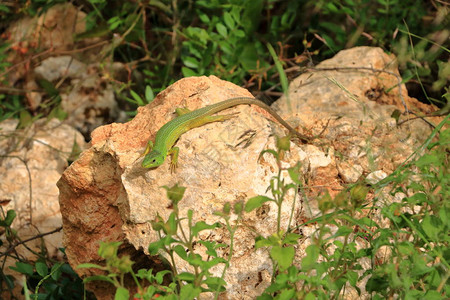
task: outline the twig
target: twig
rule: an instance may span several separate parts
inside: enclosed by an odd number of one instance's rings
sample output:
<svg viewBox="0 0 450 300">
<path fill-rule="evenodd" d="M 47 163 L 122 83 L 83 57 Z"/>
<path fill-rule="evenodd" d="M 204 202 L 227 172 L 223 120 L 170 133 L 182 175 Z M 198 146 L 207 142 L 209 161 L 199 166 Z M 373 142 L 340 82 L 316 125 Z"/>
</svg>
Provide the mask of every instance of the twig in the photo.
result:
<svg viewBox="0 0 450 300">
<path fill-rule="evenodd" d="M 62 230 L 62 226 L 59 227 L 51 231 L 45 233 L 41 233 L 28 239 L 21 241 L 17 242 L 8 248 L 5 252 L 0 254 L 0 258 L 1 257 L 6 255 L 13 250 L 18 246 L 26 243 L 33 240 L 44 237 L 44 236 L 53 234 Z"/>
<path fill-rule="evenodd" d="M 30 196 L 29 200 L 30 212 L 30 224 L 32 224 L 32 201 L 32 183 L 31 172 L 25 160 L 19 156 L 11 155 L 13 156 L 7 155 L 0 155 L 0 157 L 5 157 L 14 158 L 18 159 L 24 164 L 27 171 L 29 182 L 29 192 Z"/>
</svg>

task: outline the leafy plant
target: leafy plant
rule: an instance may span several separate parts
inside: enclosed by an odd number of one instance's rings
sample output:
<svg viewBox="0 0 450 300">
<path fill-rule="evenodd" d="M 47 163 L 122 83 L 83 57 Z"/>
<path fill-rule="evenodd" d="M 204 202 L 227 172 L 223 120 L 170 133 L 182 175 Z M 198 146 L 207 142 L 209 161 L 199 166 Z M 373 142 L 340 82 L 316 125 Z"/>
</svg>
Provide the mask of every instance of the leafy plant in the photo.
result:
<svg viewBox="0 0 450 300">
<path fill-rule="evenodd" d="M 450 131 L 448 128 L 441 131 L 437 142 L 431 143 L 431 136 L 425 144 L 430 152 L 422 154 L 389 177 L 386 182 L 393 182 L 392 196 L 399 194 L 404 195 L 402 201 L 389 204 L 381 208 L 383 216 L 389 220 L 390 226 L 388 230 L 384 228 L 375 233 L 380 233 L 372 242 L 375 252 L 384 247 L 390 248 L 392 254 L 380 262 L 367 283 L 367 291 L 377 294 L 379 299 L 396 295 L 402 298 L 416 298 L 439 299 L 449 295 L 450 291 L 447 281 L 450 276 L 448 250 L 450 239 L 448 235 L 450 206 L 447 200 L 450 196 L 449 187 L 449 164 L 448 155 Z M 433 135 L 444 127 L 450 125 L 448 115 L 436 129 Z"/>
<path fill-rule="evenodd" d="M 316 232 L 310 237 L 311 243 L 306 249 L 306 254 L 299 263 L 294 260 L 294 246 L 300 236 L 294 233 L 297 228 L 288 228 L 286 232 L 280 231 L 279 224 L 276 232 L 267 238 L 259 237 L 255 240 L 256 248 L 267 247 L 273 262 L 273 274 L 272 283 L 258 299 L 271 299 L 275 297 L 282 299 L 324 299 L 337 298 L 351 287 L 361 296 L 361 286 L 375 299 L 383 299 L 397 297 L 406 299 L 413 298 L 440 299 L 449 295 L 450 290 L 447 283 L 450 276 L 448 250 L 450 239 L 448 235 L 450 206 L 447 200 L 450 195 L 449 189 L 448 158 L 450 129 L 441 130 L 439 142 L 431 143 L 431 138 L 448 123 L 448 116 L 437 128 L 427 142 L 429 153 L 423 154 L 404 166 L 380 184 L 373 187 L 376 195 L 383 195 L 376 190 L 386 188 L 390 184 L 392 198 L 402 192 L 405 196 L 402 201 L 387 203 L 377 196 L 369 206 L 365 201 L 369 188 L 361 183 L 355 185 L 341 192 L 333 200 L 327 193 L 317 200 L 322 215 L 298 226 L 300 228 L 312 223 L 316 225 Z M 280 169 L 278 175 L 273 178 L 269 187 L 274 198 L 259 196 L 249 199 L 245 207 L 248 212 L 269 201 L 277 203 L 279 213 L 287 190 L 292 189 L 296 190 L 302 186 L 296 166 L 287 170 L 293 183 L 287 184 L 280 176 Z M 280 147 L 278 151 L 266 150 L 261 154 L 268 153 L 274 156 L 280 166 Z M 375 211 L 380 211 L 383 218 L 373 217 Z M 362 265 L 364 260 L 372 262 L 370 266 Z M 368 279 L 366 284 L 362 285 L 363 279 Z M 411 183 L 405 185 L 405 179 Z M 280 216 L 278 212 L 278 225 Z"/>
<path fill-rule="evenodd" d="M 45 250 L 40 253 L 35 253 L 39 258 L 35 261 L 26 261 L 19 256 L 12 250 L 22 242 L 15 231 L 11 226 L 16 216 L 15 210 L 8 210 L 6 214 L 0 220 L 0 226 L 3 230 L 7 244 L 1 244 L 8 250 L 0 256 L 5 258 L 9 257 L 16 260 L 15 265 L 10 267 L 10 269 L 24 275 L 23 289 L 26 299 L 83 299 L 91 299 L 91 294 L 86 294 L 81 280 L 78 276 L 67 263 L 55 261 L 47 257 Z M 13 297 L 13 290 L 16 284 L 13 276 L 5 274 L 3 267 L 0 271 L 0 281 L 2 288 L 1 294 L 6 297 L 8 293 Z M 64 249 L 60 250 L 64 253 Z"/>
<path fill-rule="evenodd" d="M 87 277 L 84 281 L 85 283 L 97 280 L 109 282 L 116 287 L 115 299 L 129 299 L 129 293 L 124 284 L 124 279 L 127 274 L 131 275 L 138 289 L 134 297 L 138 299 L 152 299 L 156 297 L 163 297 L 160 299 L 193 299 L 206 292 L 218 293 L 224 290 L 226 283 L 223 279 L 232 254 L 233 242 L 229 247 L 229 256 L 228 260 L 218 256 L 217 249 L 227 246 L 209 241 L 197 241 L 198 235 L 202 230 L 209 230 L 220 227 L 220 223 L 208 224 L 202 221 L 193 224 L 193 211 L 189 210 L 186 219 L 179 216 L 178 204 L 184 194 L 185 188 L 176 185 L 170 188 L 165 186 L 168 197 L 172 202 L 173 210 L 166 222 L 158 215 L 152 226 L 159 236 L 159 240 L 149 245 L 149 252 L 153 255 L 161 255 L 162 261 L 167 261 L 170 266 L 170 270 L 165 270 L 153 274 L 153 270 L 140 269 L 135 273 L 132 268 L 133 263 L 127 255 L 118 258 L 118 251 L 121 242 L 101 243 L 98 254 L 106 260 L 106 265 L 102 266 L 88 263 L 79 265 L 78 268 L 95 268 L 106 272 L 106 274 Z M 224 219 L 227 228 L 233 238 L 237 226 L 230 223 L 231 206 L 227 204 L 217 215 Z M 191 265 L 192 272 L 178 272 L 175 256 Z M 210 269 L 219 264 L 225 265 L 221 277 L 216 277 L 211 274 Z M 193 249 L 196 241 L 205 247 L 208 257 L 204 258 Z M 239 216 L 238 221 L 239 222 L 243 207 L 241 202 L 234 205 L 234 212 Z M 164 277 L 169 276 L 171 283 L 163 285 Z M 183 221 L 187 222 L 187 227 L 181 226 Z M 187 232 L 182 228 L 189 228 Z"/>
</svg>

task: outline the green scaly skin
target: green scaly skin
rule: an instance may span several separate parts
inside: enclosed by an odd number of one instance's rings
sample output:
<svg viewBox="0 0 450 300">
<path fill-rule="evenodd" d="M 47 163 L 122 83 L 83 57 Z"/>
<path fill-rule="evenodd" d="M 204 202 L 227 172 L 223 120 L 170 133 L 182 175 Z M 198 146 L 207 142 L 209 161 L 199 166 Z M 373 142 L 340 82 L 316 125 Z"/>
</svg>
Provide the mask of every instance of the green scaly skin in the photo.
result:
<svg viewBox="0 0 450 300">
<path fill-rule="evenodd" d="M 268 112 L 280 123 L 285 127 L 294 135 L 304 142 L 311 141 L 308 137 L 299 133 L 278 115 L 274 110 L 264 103 L 256 99 L 247 97 L 239 97 L 229 99 L 192 111 L 183 110 L 179 116 L 162 126 L 157 133 L 154 144 L 150 141 L 144 154 L 145 156 L 142 165 L 145 168 L 154 168 L 162 165 L 168 154 L 172 155 L 171 168 L 172 172 L 176 168 L 178 153 L 178 148 L 173 146 L 179 137 L 184 133 L 193 128 L 199 127 L 205 124 L 213 122 L 223 121 L 235 117 L 232 115 L 224 115 L 212 116 L 213 114 L 234 106 L 246 104 L 259 106 Z"/>
</svg>

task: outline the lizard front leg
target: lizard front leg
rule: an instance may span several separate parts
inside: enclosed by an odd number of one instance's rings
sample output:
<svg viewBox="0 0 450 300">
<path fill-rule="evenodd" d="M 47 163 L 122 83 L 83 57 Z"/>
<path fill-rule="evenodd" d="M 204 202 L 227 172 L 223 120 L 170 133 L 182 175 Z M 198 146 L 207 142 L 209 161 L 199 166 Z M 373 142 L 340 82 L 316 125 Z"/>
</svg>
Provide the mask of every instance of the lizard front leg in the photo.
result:
<svg viewBox="0 0 450 300">
<path fill-rule="evenodd" d="M 142 156 L 146 156 L 151 151 L 153 147 L 153 143 L 150 139 L 147 144 L 146 148 L 143 154 L 142 155 Z"/>
<path fill-rule="evenodd" d="M 171 173 L 174 173 L 176 170 L 178 164 L 178 160 L 179 148 L 177 147 L 172 147 L 170 151 L 169 149 L 168 155 L 171 155 L 170 169 Z"/>
</svg>

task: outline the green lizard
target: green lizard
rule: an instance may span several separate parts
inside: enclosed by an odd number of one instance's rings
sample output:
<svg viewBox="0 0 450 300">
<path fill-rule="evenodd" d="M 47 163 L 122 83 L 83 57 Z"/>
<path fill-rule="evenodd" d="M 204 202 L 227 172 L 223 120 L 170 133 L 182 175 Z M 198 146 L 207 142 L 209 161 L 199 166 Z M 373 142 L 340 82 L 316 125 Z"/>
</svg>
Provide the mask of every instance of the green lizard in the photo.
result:
<svg viewBox="0 0 450 300">
<path fill-rule="evenodd" d="M 176 169 L 178 158 L 179 148 L 173 146 L 179 137 L 184 133 L 193 128 L 199 127 L 205 124 L 213 122 L 224 121 L 234 117 L 234 115 L 219 115 L 213 116 L 213 114 L 232 107 L 243 104 L 256 105 L 262 108 L 268 112 L 279 122 L 302 141 L 306 142 L 311 139 L 299 133 L 278 115 L 274 110 L 264 103 L 256 99 L 247 97 L 239 97 L 226 100 L 192 111 L 185 109 L 177 109 L 178 116 L 161 127 L 157 132 L 154 145 L 150 140 L 144 154 L 145 156 L 142 165 L 145 168 L 153 168 L 162 165 L 168 155 L 172 155 L 171 165 L 170 167 L 172 171 Z"/>
</svg>

